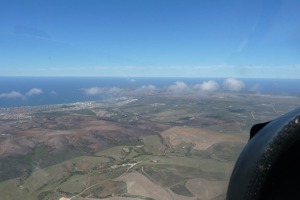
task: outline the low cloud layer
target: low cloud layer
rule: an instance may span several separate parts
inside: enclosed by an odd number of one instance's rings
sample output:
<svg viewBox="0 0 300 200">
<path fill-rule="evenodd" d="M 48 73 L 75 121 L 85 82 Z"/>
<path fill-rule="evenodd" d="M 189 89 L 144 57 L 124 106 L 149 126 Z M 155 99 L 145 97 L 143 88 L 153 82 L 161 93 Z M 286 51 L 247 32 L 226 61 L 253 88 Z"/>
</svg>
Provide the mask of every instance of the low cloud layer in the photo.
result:
<svg viewBox="0 0 300 200">
<path fill-rule="evenodd" d="M 206 92 L 214 92 L 218 90 L 219 90 L 219 85 L 216 81 L 210 80 L 208 81 L 204 81 L 204 82 L 200 84 L 196 84 L 193 88 L 197 90 L 200 90 Z"/>
<path fill-rule="evenodd" d="M 49 94 L 53 95 L 57 95 L 57 92 L 53 90 L 49 92 L 51 93 Z"/>
<path fill-rule="evenodd" d="M 92 87 L 90 88 L 85 88 L 83 89 L 86 95 L 98 95 L 103 93 L 104 91 L 104 89 L 100 87 Z"/>
<path fill-rule="evenodd" d="M 142 86 L 135 91 L 135 92 L 140 93 L 150 94 L 154 93 L 157 89 L 156 86 L 152 85 L 144 85 Z"/>
<path fill-rule="evenodd" d="M 185 82 L 181 81 L 177 81 L 173 84 L 169 86 L 167 90 L 173 92 L 179 93 L 193 90 L 205 92 L 214 92 L 219 91 L 223 89 L 229 91 L 239 92 L 245 88 L 245 85 L 243 81 L 233 78 L 229 78 L 224 80 L 222 89 L 220 86 L 217 81 L 211 80 L 205 81 L 201 83 L 194 85 L 187 85 Z"/>
<path fill-rule="evenodd" d="M 225 80 L 223 84 L 224 88 L 225 89 L 231 91 L 237 92 L 242 90 L 243 88 L 244 90 L 245 85 L 243 81 L 238 80 L 234 78 L 229 78 Z"/>
<path fill-rule="evenodd" d="M 24 98 L 32 96 L 37 95 L 43 94 L 43 90 L 38 88 L 33 88 L 31 89 L 27 92 L 24 94 L 21 93 L 16 91 L 12 91 L 8 93 L 2 93 L 0 94 L 0 98 Z"/>
<path fill-rule="evenodd" d="M 105 92 L 111 95 L 120 95 L 124 92 L 123 91 L 121 88 L 117 87 L 114 87 L 110 88 Z"/>
<path fill-rule="evenodd" d="M 256 84 L 254 85 L 250 88 L 251 93 L 252 92 L 254 92 L 259 93 L 261 89 L 261 85 L 260 84 Z"/>
<path fill-rule="evenodd" d="M 172 86 L 171 84 L 168 88 L 168 91 L 179 93 L 177 92 L 184 92 L 188 90 L 189 88 L 187 84 L 181 81 L 176 81 Z"/>
<path fill-rule="evenodd" d="M 92 96 L 97 95 L 103 94 L 114 95 L 118 95 L 122 94 L 123 90 L 121 88 L 117 87 L 108 88 L 102 87 L 92 87 L 90 88 L 86 88 L 82 89 L 86 95 Z"/>
<path fill-rule="evenodd" d="M 8 93 L 2 93 L 0 94 L 0 98 L 21 98 L 24 96 L 20 93 L 15 91 L 12 91 Z"/>
<path fill-rule="evenodd" d="M 38 95 L 43 93 L 43 90 L 42 90 L 38 88 L 33 88 L 31 89 L 24 95 L 29 96 Z"/>
<path fill-rule="evenodd" d="M 213 80 L 204 81 L 196 85 L 188 84 L 183 81 L 177 81 L 170 85 L 164 88 L 160 88 L 156 86 L 151 84 L 147 85 L 138 86 L 134 88 L 110 87 L 102 87 L 94 86 L 96 87 L 85 88 L 81 89 L 85 94 L 90 96 L 97 95 L 106 95 L 119 96 L 124 95 L 145 94 L 151 94 L 165 92 L 177 93 L 198 92 L 206 92 L 210 93 L 220 91 L 231 91 L 238 92 L 244 89 L 245 85 L 243 81 L 233 78 L 224 79 L 223 88 L 217 81 Z"/>
</svg>

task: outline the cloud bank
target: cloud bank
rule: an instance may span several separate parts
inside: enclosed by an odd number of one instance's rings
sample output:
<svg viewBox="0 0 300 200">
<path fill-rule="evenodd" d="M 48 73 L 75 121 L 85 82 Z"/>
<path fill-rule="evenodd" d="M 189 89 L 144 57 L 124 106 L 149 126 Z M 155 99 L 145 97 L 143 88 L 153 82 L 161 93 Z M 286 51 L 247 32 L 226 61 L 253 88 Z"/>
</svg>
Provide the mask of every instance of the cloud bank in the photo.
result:
<svg viewBox="0 0 300 200">
<path fill-rule="evenodd" d="M 0 94 L 0 98 L 24 98 L 32 96 L 37 95 L 43 94 L 43 90 L 39 88 L 33 88 L 31 89 L 27 92 L 24 94 L 21 93 L 16 91 L 12 91 L 8 93 L 2 93 Z"/>
<path fill-rule="evenodd" d="M 200 84 L 196 84 L 193 88 L 197 90 L 200 90 L 206 92 L 214 92 L 218 90 L 219 90 L 219 85 L 216 81 L 210 80 L 208 81 L 204 81 L 204 82 Z"/>
<path fill-rule="evenodd" d="M 90 88 L 85 88 L 83 89 L 86 95 L 95 95 L 102 94 L 104 91 L 104 89 L 100 87 L 92 87 Z"/>
<path fill-rule="evenodd" d="M 215 80 L 210 80 L 204 81 L 198 84 L 189 85 L 183 81 L 177 81 L 170 85 L 165 87 L 160 88 L 156 86 L 151 84 L 147 85 L 138 86 L 134 88 L 110 87 L 98 87 L 98 86 L 87 88 L 80 89 L 87 95 L 107 95 L 118 96 L 122 95 L 147 94 L 151 94 L 165 92 L 179 93 L 196 92 L 205 92 L 210 93 L 220 91 L 229 91 L 238 92 L 244 89 L 245 85 L 243 81 L 233 78 L 225 79 L 222 86 Z"/>
<path fill-rule="evenodd" d="M 184 92 L 188 90 L 189 88 L 187 84 L 181 81 L 176 81 L 172 86 L 171 84 L 168 88 L 168 91 L 179 93 L 180 92 Z"/>
<path fill-rule="evenodd" d="M 0 94 L 0 98 L 21 98 L 24 96 L 20 93 L 15 91 L 12 91 L 8 93 L 2 93 Z"/>
<path fill-rule="evenodd" d="M 261 89 L 261 85 L 260 84 L 256 84 L 254 85 L 250 88 L 251 93 L 252 92 L 254 92 L 259 93 Z"/>
<path fill-rule="evenodd" d="M 80 89 L 83 90 L 85 94 L 91 96 L 103 94 L 115 95 L 119 95 L 122 94 L 123 90 L 121 88 L 117 87 L 105 88 L 107 87 L 99 87 L 95 86 L 97 87 L 86 88 Z"/>
<path fill-rule="evenodd" d="M 243 88 L 244 90 L 245 85 L 243 81 L 238 80 L 234 78 L 229 78 L 225 80 L 223 84 L 224 89 L 231 91 L 238 92 L 242 90 Z"/>
<path fill-rule="evenodd" d="M 110 88 L 105 92 L 111 95 L 120 95 L 124 92 L 123 91 L 121 88 L 117 87 L 114 87 Z"/>
<path fill-rule="evenodd" d="M 150 94 L 154 93 L 157 89 L 156 86 L 152 85 L 144 85 L 142 86 L 135 91 L 135 92 L 140 93 Z"/>
<path fill-rule="evenodd" d="M 57 95 L 57 92 L 53 90 L 49 92 L 51 93 L 49 94 L 53 95 Z"/>
<path fill-rule="evenodd" d="M 29 96 L 38 95 L 43 93 L 43 90 L 42 90 L 38 88 L 33 88 L 31 89 L 24 95 Z"/>
</svg>

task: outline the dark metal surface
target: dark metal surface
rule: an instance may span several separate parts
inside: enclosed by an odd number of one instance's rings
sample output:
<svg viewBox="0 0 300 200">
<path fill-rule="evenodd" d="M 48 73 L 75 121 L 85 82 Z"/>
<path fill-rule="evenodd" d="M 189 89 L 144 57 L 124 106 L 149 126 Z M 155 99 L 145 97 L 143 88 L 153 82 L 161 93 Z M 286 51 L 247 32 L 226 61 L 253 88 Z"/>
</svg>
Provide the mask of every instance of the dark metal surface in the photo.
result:
<svg viewBox="0 0 300 200">
<path fill-rule="evenodd" d="M 294 148 L 300 145 L 300 107 L 272 121 L 256 125 L 250 130 L 250 140 L 241 153 L 233 171 L 228 188 L 227 195 L 227 200 L 257 200 L 275 198 L 278 191 L 271 191 L 282 189 L 281 193 L 287 193 L 292 196 L 291 192 L 287 192 L 284 190 L 289 190 L 283 182 L 288 175 L 285 178 L 280 171 L 283 169 L 294 169 L 300 153 L 300 148 Z M 289 187 L 298 187 L 298 185 L 289 184 Z M 300 174 L 297 170 L 295 173 Z"/>
</svg>

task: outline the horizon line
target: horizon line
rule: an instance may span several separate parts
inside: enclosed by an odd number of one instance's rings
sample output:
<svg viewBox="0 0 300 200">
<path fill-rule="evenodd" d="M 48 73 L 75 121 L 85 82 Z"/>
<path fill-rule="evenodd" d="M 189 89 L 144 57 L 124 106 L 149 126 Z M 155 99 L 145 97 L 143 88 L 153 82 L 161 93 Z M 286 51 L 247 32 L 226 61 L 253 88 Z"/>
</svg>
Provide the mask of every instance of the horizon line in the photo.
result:
<svg viewBox="0 0 300 200">
<path fill-rule="evenodd" d="M 192 79 L 196 78 L 200 78 L 223 79 L 231 78 L 242 79 L 282 79 L 299 80 L 300 78 L 296 78 L 278 77 L 244 77 L 230 76 L 218 77 L 206 76 L 208 77 L 202 76 L 64 76 L 58 75 L 54 76 L 50 75 L 51 76 L 43 75 L 0 75 L 0 78 L 182 78 L 187 79 L 191 78 Z"/>
</svg>

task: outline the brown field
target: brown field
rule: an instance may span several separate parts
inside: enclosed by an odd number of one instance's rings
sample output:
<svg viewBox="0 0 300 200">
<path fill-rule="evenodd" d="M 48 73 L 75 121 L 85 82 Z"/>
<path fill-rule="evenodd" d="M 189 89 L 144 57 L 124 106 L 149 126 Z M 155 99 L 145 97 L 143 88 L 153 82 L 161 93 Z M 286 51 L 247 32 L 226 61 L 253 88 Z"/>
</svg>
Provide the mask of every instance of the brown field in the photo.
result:
<svg viewBox="0 0 300 200">
<path fill-rule="evenodd" d="M 113 198 L 108 198 L 106 199 L 106 198 L 102 200 L 134 200 L 138 199 L 136 198 L 122 197 L 111 197 Z"/>
<path fill-rule="evenodd" d="M 102 199 L 101 197 L 101 200 L 138 200 L 139 198 L 123 197 L 112 197 L 108 198 L 104 198 Z M 99 198 L 85 198 L 73 197 L 72 200 L 84 200 L 82 199 L 87 200 L 99 200 Z M 70 200 L 70 198 L 62 197 L 58 200 Z"/>
<path fill-rule="evenodd" d="M 24 187 L 28 189 L 30 191 L 35 191 L 41 188 L 46 185 L 57 182 L 68 176 L 73 171 L 74 171 L 73 167 L 74 168 L 78 171 L 89 171 L 94 168 L 100 166 L 102 162 L 103 163 L 108 161 L 108 159 L 104 158 L 93 157 L 81 156 L 83 157 L 78 157 L 71 160 L 65 161 L 59 164 L 55 165 L 42 169 L 37 168 L 32 172 L 31 176 L 27 178 L 24 184 Z"/>
<path fill-rule="evenodd" d="M 194 179 L 187 181 L 186 186 L 194 195 L 198 197 L 198 199 L 205 200 L 210 200 L 225 193 L 226 193 L 226 191 L 228 183 L 227 181 L 210 181 L 200 178 L 196 178 L 198 179 Z"/>
<path fill-rule="evenodd" d="M 122 177 L 118 178 L 118 180 L 121 180 L 127 183 L 127 189 L 128 193 L 141 196 L 148 197 L 159 200 L 172 200 L 172 197 L 168 191 L 162 187 L 154 183 L 141 174 L 137 172 L 133 172 L 127 174 Z"/>
<path fill-rule="evenodd" d="M 195 144 L 195 149 L 198 150 L 205 150 L 214 144 L 221 142 L 230 141 L 237 141 L 241 142 L 242 141 L 240 138 L 229 135 L 221 134 L 217 133 L 207 130 L 198 128 L 184 127 L 175 126 L 161 133 L 162 136 L 168 139 L 171 144 L 171 145 L 176 146 L 182 143 L 190 143 Z"/>
<path fill-rule="evenodd" d="M 168 189 L 169 193 L 172 195 L 173 199 L 174 200 L 197 200 L 197 197 L 189 197 L 176 194 L 172 191 L 173 190 Z"/>
<path fill-rule="evenodd" d="M 89 151 L 94 152 L 107 148 L 108 141 L 116 140 L 121 141 L 134 140 L 134 139 L 147 134 L 153 130 L 138 129 L 135 127 L 131 127 L 113 122 L 101 120 L 94 117 L 70 116 L 67 117 L 58 117 L 54 120 L 40 119 L 35 119 L 35 122 L 21 123 L 16 124 L 13 122 L 7 122 L 5 127 L 1 127 L 1 133 L 10 133 L 7 137 L 0 138 L 0 157 L 14 155 L 25 155 L 32 151 L 32 150 L 36 145 L 41 144 L 48 146 L 55 150 L 62 150 L 70 148 L 70 145 L 77 147 L 83 140 L 85 146 Z M 52 126 L 56 128 L 48 128 Z M 32 124 L 35 124 L 33 129 Z M 31 123 L 32 126 L 27 125 Z M 64 124 L 61 127 L 60 124 Z"/>
<path fill-rule="evenodd" d="M 110 198 L 105 198 L 101 200 L 137 200 L 138 198 L 123 197 L 112 197 Z M 85 198 L 85 200 L 98 200 L 100 199 L 90 198 Z"/>
</svg>

